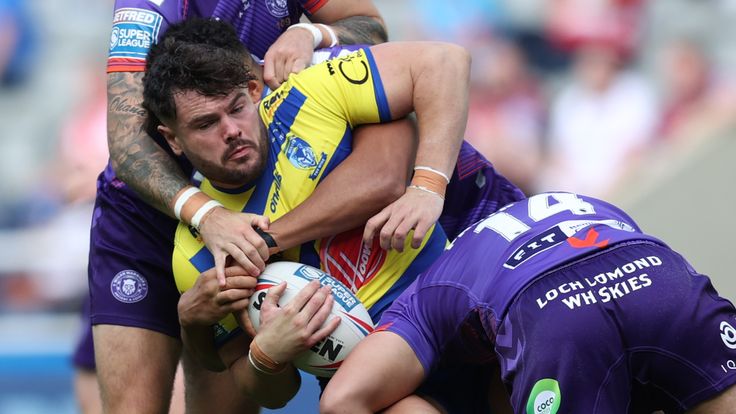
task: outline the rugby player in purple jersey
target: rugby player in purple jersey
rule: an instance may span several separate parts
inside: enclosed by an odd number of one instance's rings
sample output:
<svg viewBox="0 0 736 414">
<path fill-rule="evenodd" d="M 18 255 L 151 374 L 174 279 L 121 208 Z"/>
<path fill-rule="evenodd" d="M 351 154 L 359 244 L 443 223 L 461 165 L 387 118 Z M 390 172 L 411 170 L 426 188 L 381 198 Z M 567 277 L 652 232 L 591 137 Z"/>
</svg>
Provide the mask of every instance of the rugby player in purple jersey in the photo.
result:
<svg viewBox="0 0 736 414">
<path fill-rule="evenodd" d="M 363 340 L 338 370 L 321 398 L 322 413 L 372 413 L 396 403 L 394 408 L 408 405 L 419 396 L 458 408 L 449 412 L 486 412 L 602 414 L 645 413 L 661 410 L 667 413 L 735 413 L 736 401 L 736 310 L 730 301 L 718 296 L 708 277 L 697 273 L 683 257 L 666 246 L 663 242 L 642 232 L 626 213 L 603 201 L 570 193 L 543 193 L 512 204 L 465 229 L 429 270 L 420 276 L 385 312 L 376 331 Z M 512 402 L 489 407 L 489 382 L 474 382 L 471 370 L 466 373 L 466 380 L 435 386 L 421 385 L 427 374 L 463 366 L 480 367 L 490 373 L 497 366 Z"/>
</svg>

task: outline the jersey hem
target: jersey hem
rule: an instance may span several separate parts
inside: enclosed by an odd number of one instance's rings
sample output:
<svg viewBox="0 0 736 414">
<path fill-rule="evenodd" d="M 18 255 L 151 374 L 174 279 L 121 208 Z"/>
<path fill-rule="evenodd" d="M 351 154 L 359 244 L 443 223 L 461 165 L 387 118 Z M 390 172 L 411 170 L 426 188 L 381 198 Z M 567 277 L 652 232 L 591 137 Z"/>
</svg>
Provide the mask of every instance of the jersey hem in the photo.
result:
<svg viewBox="0 0 736 414">
<path fill-rule="evenodd" d="M 681 404 L 685 410 L 689 410 L 700 404 L 716 397 L 732 386 L 736 385 L 736 373 L 732 373 L 714 384 L 710 387 L 697 392 L 684 399 Z"/>
</svg>

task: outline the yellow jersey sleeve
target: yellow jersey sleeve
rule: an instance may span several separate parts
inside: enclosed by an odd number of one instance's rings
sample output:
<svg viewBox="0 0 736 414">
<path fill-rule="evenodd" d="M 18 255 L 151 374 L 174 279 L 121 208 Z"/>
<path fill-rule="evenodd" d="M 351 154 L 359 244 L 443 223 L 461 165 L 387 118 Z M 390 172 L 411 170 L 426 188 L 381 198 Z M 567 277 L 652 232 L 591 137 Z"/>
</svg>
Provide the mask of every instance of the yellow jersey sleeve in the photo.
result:
<svg viewBox="0 0 736 414">
<path fill-rule="evenodd" d="M 367 123 L 387 122 L 391 120 L 390 110 L 377 67 L 369 48 L 360 49 L 345 56 L 325 61 L 310 67 L 297 74 L 292 74 L 286 82 L 270 96 L 263 107 L 268 117 L 274 115 L 267 112 L 274 110 L 290 89 L 295 88 L 302 92 L 308 102 L 309 107 L 301 110 L 314 111 L 312 115 L 316 122 L 339 125 L 346 123 L 352 127 Z"/>
</svg>

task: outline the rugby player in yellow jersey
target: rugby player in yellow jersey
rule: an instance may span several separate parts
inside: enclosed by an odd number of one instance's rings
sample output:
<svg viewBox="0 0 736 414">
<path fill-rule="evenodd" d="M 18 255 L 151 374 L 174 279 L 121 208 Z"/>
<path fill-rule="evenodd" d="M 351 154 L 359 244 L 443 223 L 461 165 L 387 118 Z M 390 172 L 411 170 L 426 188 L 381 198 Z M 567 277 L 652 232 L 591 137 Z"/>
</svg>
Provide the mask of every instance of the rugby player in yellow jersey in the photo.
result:
<svg viewBox="0 0 736 414">
<path fill-rule="evenodd" d="M 467 110 L 469 55 L 459 46 L 437 43 L 395 43 L 358 51 L 350 55 L 320 64 L 291 77 L 281 87 L 263 98 L 261 74 L 245 49 L 232 50 L 164 38 L 149 54 L 147 75 L 144 79 L 144 105 L 161 123 L 157 126 L 175 153 L 186 155 L 195 167 L 207 177 L 200 188 L 230 209 L 262 214 L 274 221 L 307 198 L 319 182 L 350 152 L 352 126 L 368 123 L 389 122 L 416 110 L 419 130 L 418 163 L 429 166 L 430 174 L 408 189 L 426 197 L 427 204 L 441 202 L 444 187 L 439 180 L 451 170 L 462 138 Z M 337 319 L 320 328 L 332 303 L 329 291 L 312 284 L 298 296 L 304 307 L 276 309 L 270 318 L 263 314 L 261 330 L 251 343 L 255 355 L 249 358 L 246 349 L 251 339 L 241 334 L 232 320 L 218 325 L 219 360 L 209 365 L 229 367 L 240 388 L 265 406 L 281 406 L 293 396 L 299 385 L 299 375 L 287 361 L 320 340 L 336 326 Z M 370 278 L 349 281 L 375 317 L 425 267 L 443 250 L 446 240 L 440 227 L 431 229 L 418 250 L 392 251 L 376 262 L 380 270 Z M 215 264 L 210 253 L 190 228 L 180 224 L 176 234 L 173 266 L 179 288 L 183 291 L 195 284 L 197 277 Z M 283 253 L 285 258 L 316 264 L 319 256 L 312 245 Z M 183 323 L 185 344 L 196 351 L 202 330 L 190 332 Z M 449 140 L 455 142 L 450 153 L 432 153 L 432 144 Z M 233 35 L 230 28 L 221 24 L 223 36 Z M 322 258 L 329 248 L 321 246 Z"/>
</svg>

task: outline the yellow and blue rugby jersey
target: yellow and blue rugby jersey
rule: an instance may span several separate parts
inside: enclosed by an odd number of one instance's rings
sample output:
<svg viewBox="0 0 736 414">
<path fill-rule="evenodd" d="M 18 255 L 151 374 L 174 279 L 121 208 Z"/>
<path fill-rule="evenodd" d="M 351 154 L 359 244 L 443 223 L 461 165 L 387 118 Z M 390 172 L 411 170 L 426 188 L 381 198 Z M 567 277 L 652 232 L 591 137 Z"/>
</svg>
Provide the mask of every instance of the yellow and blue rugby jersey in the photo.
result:
<svg viewBox="0 0 736 414">
<path fill-rule="evenodd" d="M 206 178 L 200 185 L 201 190 L 231 210 L 265 215 L 274 221 L 304 201 L 314 190 L 317 184 L 348 156 L 352 148 L 352 127 L 362 124 L 390 121 L 390 113 L 378 72 L 369 49 L 362 49 L 344 57 L 321 63 L 290 77 L 282 86 L 263 98 L 259 105 L 259 113 L 265 125 L 270 145 L 265 170 L 256 181 L 241 189 L 227 190 L 215 188 Z M 368 309 L 374 320 L 406 286 L 442 252 L 447 241 L 440 227 L 430 229 L 430 235 L 419 250 L 408 247 L 403 254 L 383 251 L 374 244 L 370 273 L 360 272 L 361 266 L 344 266 L 343 271 L 337 272 L 334 257 L 344 258 L 346 263 L 360 263 L 361 255 L 365 262 L 365 252 L 358 232 L 355 236 L 346 234 L 318 243 L 310 243 L 282 252 L 285 260 L 297 261 L 327 270 L 353 290 Z M 178 289 L 182 293 L 191 287 L 200 273 L 214 266 L 214 258 L 196 233 L 181 222 L 176 231 L 172 265 Z M 230 316 L 215 326 L 216 341 L 222 343 L 238 328 L 235 319 Z M 322 265 L 325 259 L 333 266 Z M 335 251 L 336 246 L 341 246 L 343 251 Z M 357 259 L 349 254 L 358 252 Z"/>
</svg>

